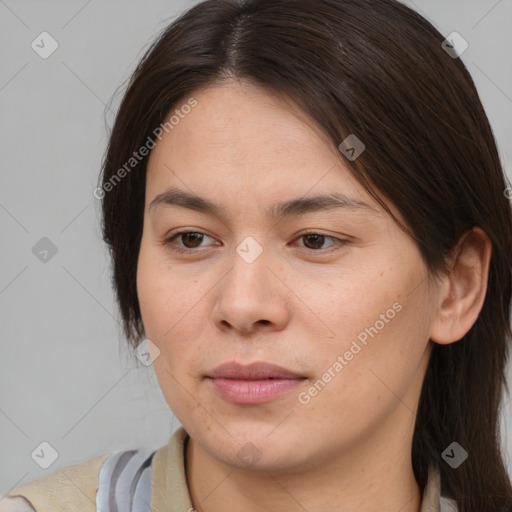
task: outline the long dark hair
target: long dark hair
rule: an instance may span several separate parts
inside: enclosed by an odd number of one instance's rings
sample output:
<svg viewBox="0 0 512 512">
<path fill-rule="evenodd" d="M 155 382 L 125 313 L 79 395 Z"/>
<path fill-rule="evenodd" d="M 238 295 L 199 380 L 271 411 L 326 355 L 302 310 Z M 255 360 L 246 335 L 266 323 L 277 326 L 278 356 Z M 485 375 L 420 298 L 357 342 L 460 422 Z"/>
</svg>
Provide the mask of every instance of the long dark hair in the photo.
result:
<svg viewBox="0 0 512 512">
<path fill-rule="evenodd" d="M 447 259 L 462 234 L 473 226 L 481 227 L 493 245 L 486 297 L 479 318 L 461 341 L 446 345 L 434 345 L 422 390 L 412 446 L 413 469 L 420 488 L 424 489 L 430 463 L 440 468 L 443 495 L 457 500 L 460 512 L 512 511 L 512 490 L 500 450 L 499 407 L 506 384 L 504 371 L 511 334 L 510 315 L 512 280 L 512 213 L 506 193 L 506 182 L 493 134 L 472 78 L 460 58 L 453 58 L 442 47 L 444 36 L 416 12 L 395 0 L 206 0 L 187 11 L 165 29 L 148 49 L 133 73 L 118 112 L 103 163 L 101 189 L 104 240 L 111 250 L 114 286 L 127 339 L 134 347 L 144 336 L 136 288 L 136 270 L 142 231 L 147 155 L 127 171 L 126 163 L 165 121 L 171 109 L 186 101 L 197 88 L 221 80 L 242 78 L 293 100 L 323 131 L 336 147 L 351 133 L 364 142 L 366 149 L 355 161 L 345 160 L 355 178 L 391 213 L 383 198 L 395 205 L 407 222 L 406 228 L 417 244 L 432 276 L 445 274 Z M 440 455 L 455 440 L 469 453 L 467 461 L 453 470 Z"/>
</svg>

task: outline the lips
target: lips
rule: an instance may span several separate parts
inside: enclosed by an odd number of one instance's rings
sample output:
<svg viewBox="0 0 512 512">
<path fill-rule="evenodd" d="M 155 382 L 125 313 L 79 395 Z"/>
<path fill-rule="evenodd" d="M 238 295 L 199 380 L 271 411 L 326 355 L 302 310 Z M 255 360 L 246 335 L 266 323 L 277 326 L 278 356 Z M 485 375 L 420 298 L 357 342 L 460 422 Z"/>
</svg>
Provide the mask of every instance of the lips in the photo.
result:
<svg viewBox="0 0 512 512">
<path fill-rule="evenodd" d="M 270 402 L 287 393 L 303 383 L 308 378 L 287 369 L 270 363 L 260 362 L 244 365 L 234 362 L 229 362 L 221 365 L 214 369 L 207 377 L 214 391 L 226 401 L 239 405 L 256 405 Z"/>
<path fill-rule="evenodd" d="M 270 363 L 262 362 L 255 362 L 245 366 L 235 362 L 228 362 L 222 364 L 217 367 L 207 376 L 211 378 L 217 378 L 243 380 L 281 379 L 292 379 L 305 378 L 304 376 L 282 367 Z"/>
</svg>

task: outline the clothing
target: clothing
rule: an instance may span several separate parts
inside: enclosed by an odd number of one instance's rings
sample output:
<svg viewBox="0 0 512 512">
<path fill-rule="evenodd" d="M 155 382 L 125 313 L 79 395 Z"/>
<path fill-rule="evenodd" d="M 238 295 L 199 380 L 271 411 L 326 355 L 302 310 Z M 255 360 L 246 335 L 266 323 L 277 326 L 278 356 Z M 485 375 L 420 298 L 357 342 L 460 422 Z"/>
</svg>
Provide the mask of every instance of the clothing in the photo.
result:
<svg viewBox="0 0 512 512">
<path fill-rule="evenodd" d="M 185 475 L 185 447 L 189 435 L 181 426 L 171 437 L 167 445 L 154 452 L 139 450 L 120 451 L 94 458 L 84 463 L 64 468 L 49 476 L 16 488 L 5 499 L 0 501 L 0 512 L 193 512 Z M 421 512 L 457 512 L 454 502 L 440 496 L 440 477 L 437 469 L 430 467 L 428 481 L 424 491 Z"/>
</svg>

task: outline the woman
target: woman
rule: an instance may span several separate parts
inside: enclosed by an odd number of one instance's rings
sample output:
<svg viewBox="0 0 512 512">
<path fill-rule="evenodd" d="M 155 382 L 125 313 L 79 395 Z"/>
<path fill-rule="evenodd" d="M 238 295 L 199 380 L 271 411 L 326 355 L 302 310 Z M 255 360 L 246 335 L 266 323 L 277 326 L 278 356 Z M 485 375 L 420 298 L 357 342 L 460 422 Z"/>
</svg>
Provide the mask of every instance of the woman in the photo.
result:
<svg viewBox="0 0 512 512">
<path fill-rule="evenodd" d="M 151 359 L 163 394 L 182 425 L 161 450 L 151 453 L 134 450 L 107 454 L 12 491 L 2 510 L 200 511 L 241 510 L 332 511 L 475 512 L 512 510 L 512 489 L 499 448 L 498 417 L 510 331 L 512 219 L 505 178 L 492 132 L 474 85 L 456 50 L 456 41 L 448 41 L 420 15 L 394 0 L 212 0 L 196 5 L 168 27 L 145 55 L 132 76 L 113 128 L 96 197 L 102 198 L 104 240 L 111 249 L 114 284 L 127 338 L 139 354 Z"/>
</svg>

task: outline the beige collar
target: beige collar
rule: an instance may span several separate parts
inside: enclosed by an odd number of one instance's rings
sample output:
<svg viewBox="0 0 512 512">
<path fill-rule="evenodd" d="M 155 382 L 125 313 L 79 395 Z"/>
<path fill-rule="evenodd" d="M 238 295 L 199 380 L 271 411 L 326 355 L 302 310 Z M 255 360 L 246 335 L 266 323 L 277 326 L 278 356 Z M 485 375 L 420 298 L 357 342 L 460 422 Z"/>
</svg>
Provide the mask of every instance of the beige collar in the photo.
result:
<svg viewBox="0 0 512 512">
<path fill-rule="evenodd" d="M 193 509 L 186 481 L 184 451 L 188 435 L 182 426 L 171 436 L 168 444 L 157 451 L 153 459 L 153 473 L 151 507 L 152 512 L 192 512 Z M 439 471 L 432 466 L 429 470 L 428 478 L 423 497 L 421 512 L 441 512 L 440 503 L 440 478 Z M 169 502 L 169 497 L 172 497 L 172 503 Z"/>
</svg>

